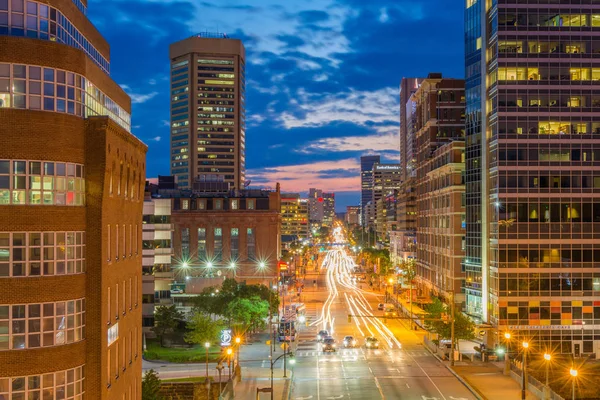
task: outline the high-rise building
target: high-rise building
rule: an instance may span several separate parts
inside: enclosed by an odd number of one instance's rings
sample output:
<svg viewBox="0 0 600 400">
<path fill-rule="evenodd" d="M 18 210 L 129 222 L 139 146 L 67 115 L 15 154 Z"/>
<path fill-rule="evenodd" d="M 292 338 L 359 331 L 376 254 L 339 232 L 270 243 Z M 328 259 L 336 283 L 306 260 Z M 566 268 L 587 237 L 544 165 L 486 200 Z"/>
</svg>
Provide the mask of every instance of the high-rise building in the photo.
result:
<svg viewBox="0 0 600 400">
<path fill-rule="evenodd" d="M 416 155 L 417 223 L 417 246 L 416 269 L 418 285 L 421 293 L 443 297 L 449 302 L 453 298 L 455 303 L 463 304 L 464 273 L 461 269 L 464 252 L 465 218 L 464 185 L 464 116 L 465 109 L 464 80 L 443 78 L 441 74 L 431 73 L 422 82 L 419 88 L 412 96 L 412 100 L 416 105 Z"/>
<path fill-rule="evenodd" d="M 310 229 L 317 228 L 321 226 L 327 226 L 331 227 L 335 216 L 335 197 L 334 193 L 330 193 L 324 192 L 320 189 L 310 188 L 308 197 L 309 207 L 309 213 Z"/>
<path fill-rule="evenodd" d="M 294 241 L 307 238 L 309 226 L 308 219 L 308 199 L 304 199 L 297 193 L 283 193 L 281 196 L 281 227 L 282 245 L 288 244 Z"/>
<path fill-rule="evenodd" d="M 414 94 L 422 81 L 422 78 L 402 78 L 400 86 L 400 154 L 401 176 L 402 182 L 407 181 L 409 177 L 414 176 L 416 169 L 416 146 L 414 132 L 414 119 L 416 110 L 414 102 L 410 100 L 413 93 Z"/>
<path fill-rule="evenodd" d="M 374 219 L 372 223 L 377 235 L 378 240 L 384 242 L 388 242 L 388 232 L 387 213 L 388 205 L 386 199 L 388 195 L 393 195 L 395 191 L 400 189 L 402 183 L 401 178 L 401 164 L 387 164 L 375 163 L 372 168 L 372 181 L 373 185 L 371 202 L 374 208 Z"/>
<path fill-rule="evenodd" d="M 596 170 L 600 151 L 600 123 L 593 111 L 600 103 L 600 59 L 595 56 L 600 50 L 596 36 L 600 29 L 600 3 L 563 0 L 544 4 L 531 0 L 488 2 L 468 0 L 466 4 L 466 159 L 467 243 L 465 264 L 468 311 L 502 331 L 509 330 L 517 337 L 529 337 L 549 348 L 564 353 L 600 355 L 600 333 L 593 329 L 600 324 L 600 306 L 596 301 L 600 292 L 600 238 L 598 197 L 600 192 L 600 176 Z"/>
<path fill-rule="evenodd" d="M 177 178 L 178 187 L 182 189 L 192 189 L 207 192 L 221 192 L 233 189 L 243 189 L 245 181 L 245 48 L 240 40 L 228 38 L 225 34 L 202 33 L 170 45 L 171 73 L 171 174 Z"/>
<path fill-rule="evenodd" d="M 380 155 L 372 155 L 370 156 L 361 156 L 361 224 L 364 226 L 369 226 L 369 222 L 374 220 L 369 221 L 366 217 L 367 214 L 366 209 L 367 204 L 372 201 L 373 195 L 373 176 L 372 172 L 374 163 L 380 163 Z"/>
<path fill-rule="evenodd" d="M 0 197 L 0 399 L 78 399 L 85 398 L 102 399 L 141 398 L 141 328 L 142 210 L 145 180 L 146 146 L 130 133 L 131 98 L 110 78 L 110 47 L 86 16 L 86 1 L 35 1 L 14 0 L 0 2 Z"/>
</svg>

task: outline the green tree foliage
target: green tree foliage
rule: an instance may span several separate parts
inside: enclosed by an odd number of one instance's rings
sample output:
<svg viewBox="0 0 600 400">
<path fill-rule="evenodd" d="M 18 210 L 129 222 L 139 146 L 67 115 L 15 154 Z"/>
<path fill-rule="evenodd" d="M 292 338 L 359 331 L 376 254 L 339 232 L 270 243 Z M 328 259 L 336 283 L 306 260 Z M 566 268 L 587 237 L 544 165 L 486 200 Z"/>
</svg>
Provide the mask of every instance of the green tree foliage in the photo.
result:
<svg viewBox="0 0 600 400">
<path fill-rule="evenodd" d="M 155 324 L 152 330 L 159 338 L 161 347 L 164 347 L 163 342 L 164 336 L 169 333 L 175 331 L 178 325 L 179 321 L 183 319 L 183 315 L 176 309 L 175 305 L 170 306 L 162 306 L 156 307 L 155 312 Z"/>
<path fill-rule="evenodd" d="M 223 324 L 221 320 L 215 320 L 205 313 L 196 311 L 190 320 L 187 325 L 188 331 L 184 334 L 184 339 L 187 343 L 198 344 L 202 344 L 206 342 L 213 343 L 217 343 L 221 329 L 223 329 Z"/>
<path fill-rule="evenodd" d="M 249 298 L 239 298 L 235 299 L 227 306 L 226 315 L 232 322 L 233 324 L 238 325 L 241 331 L 245 332 L 264 328 L 265 324 L 265 319 L 268 315 L 269 309 L 269 305 L 267 301 L 261 300 L 257 295 Z"/>
<path fill-rule="evenodd" d="M 161 383 L 157 373 L 153 369 L 149 369 L 151 370 L 146 371 L 143 377 L 142 384 L 142 400 L 160 400 L 163 398 L 159 394 L 160 385 Z"/>
<path fill-rule="evenodd" d="M 391 264 L 389 250 L 387 249 L 381 249 L 367 248 L 362 250 L 360 256 L 366 263 L 367 270 L 373 268 L 373 266 L 378 266 L 377 274 L 383 276 L 387 275 L 390 270 L 392 266 Z"/>
<path fill-rule="evenodd" d="M 232 279 L 226 279 L 223 283 L 221 287 L 213 287 L 205 288 L 202 293 L 194 298 L 195 310 L 211 315 L 218 315 L 225 316 L 225 312 L 229 304 L 237 298 L 248 299 L 256 297 L 271 304 L 273 314 L 277 312 L 279 304 L 279 299 L 277 293 L 275 293 L 268 287 L 264 285 L 241 285 Z"/>
<path fill-rule="evenodd" d="M 434 320 L 426 320 L 425 323 L 426 327 L 433 332 L 438 334 L 441 339 L 451 339 L 451 312 L 450 307 L 442 302 L 439 298 L 435 298 L 432 304 L 427 306 L 427 319 L 436 319 Z M 455 316 L 454 320 L 455 330 L 455 345 L 460 340 L 470 340 L 475 338 L 474 328 L 475 328 L 473 321 L 462 313 L 455 310 Z"/>
</svg>

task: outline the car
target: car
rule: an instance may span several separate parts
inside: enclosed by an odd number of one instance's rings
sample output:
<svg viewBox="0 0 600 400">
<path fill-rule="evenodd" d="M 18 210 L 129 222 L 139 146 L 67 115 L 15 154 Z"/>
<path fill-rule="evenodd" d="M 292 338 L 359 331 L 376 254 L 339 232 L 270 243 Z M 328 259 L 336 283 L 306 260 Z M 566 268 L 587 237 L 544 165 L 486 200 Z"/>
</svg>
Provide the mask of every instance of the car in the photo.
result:
<svg viewBox="0 0 600 400">
<path fill-rule="evenodd" d="M 379 347 L 379 342 L 377 338 L 371 336 L 366 338 L 365 343 L 366 348 L 371 349 L 378 349 Z"/>
<path fill-rule="evenodd" d="M 335 352 L 336 350 L 336 345 L 335 340 L 332 336 L 328 336 L 323 339 L 322 350 L 324 352 Z"/>
<path fill-rule="evenodd" d="M 378 306 L 378 310 L 384 310 L 384 303 L 379 303 Z"/>
<path fill-rule="evenodd" d="M 343 340 L 343 344 L 345 348 L 352 348 L 356 347 L 357 343 L 356 339 L 353 336 L 349 335 L 347 336 L 345 336 Z"/>
<path fill-rule="evenodd" d="M 317 335 L 317 340 L 320 342 L 322 342 L 325 338 L 329 336 L 329 332 L 326 330 L 320 330 Z"/>
<path fill-rule="evenodd" d="M 170 290 L 171 294 L 182 294 L 184 293 L 183 289 L 179 288 L 174 288 Z"/>
<path fill-rule="evenodd" d="M 397 313 L 394 307 L 387 307 L 386 305 L 385 310 L 384 314 L 385 316 L 386 317 L 397 317 Z"/>
</svg>

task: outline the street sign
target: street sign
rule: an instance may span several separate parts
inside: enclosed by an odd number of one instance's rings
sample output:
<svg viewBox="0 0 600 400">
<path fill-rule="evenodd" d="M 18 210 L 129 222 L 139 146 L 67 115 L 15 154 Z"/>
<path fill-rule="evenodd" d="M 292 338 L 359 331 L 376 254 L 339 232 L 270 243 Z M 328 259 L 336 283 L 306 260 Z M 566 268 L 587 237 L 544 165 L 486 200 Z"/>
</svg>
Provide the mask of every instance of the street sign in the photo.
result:
<svg viewBox="0 0 600 400">
<path fill-rule="evenodd" d="M 232 338 L 232 330 L 230 329 L 222 329 L 220 333 L 220 345 L 223 347 L 231 346 Z"/>
</svg>

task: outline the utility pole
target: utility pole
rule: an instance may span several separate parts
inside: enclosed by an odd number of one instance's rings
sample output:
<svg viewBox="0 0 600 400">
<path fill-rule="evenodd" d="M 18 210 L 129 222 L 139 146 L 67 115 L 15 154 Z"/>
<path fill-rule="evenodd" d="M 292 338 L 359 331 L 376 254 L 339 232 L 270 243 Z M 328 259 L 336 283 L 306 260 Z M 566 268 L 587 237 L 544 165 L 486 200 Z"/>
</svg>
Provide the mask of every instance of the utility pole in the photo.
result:
<svg viewBox="0 0 600 400">
<path fill-rule="evenodd" d="M 454 349 L 455 343 L 455 305 L 454 300 L 455 294 L 453 289 L 450 293 L 451 295 L 451 305 L 450 303 L 451 309 L 451 347 L 450 352 L 451 350 L 450 359 L 450 365 L 453 366 L 455 365 L 455 353 Z"/>
</svg>

